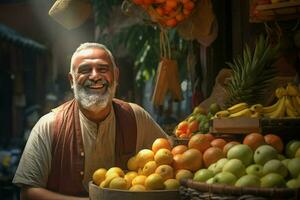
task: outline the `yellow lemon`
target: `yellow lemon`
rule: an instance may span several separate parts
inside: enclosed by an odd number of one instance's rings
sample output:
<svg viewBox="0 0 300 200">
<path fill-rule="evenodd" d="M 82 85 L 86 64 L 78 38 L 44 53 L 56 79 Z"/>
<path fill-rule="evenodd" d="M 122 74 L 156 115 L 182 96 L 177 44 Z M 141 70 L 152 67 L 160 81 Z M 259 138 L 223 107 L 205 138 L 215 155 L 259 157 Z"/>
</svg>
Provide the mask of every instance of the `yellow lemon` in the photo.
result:
<svg viewBox="0 0 300 200">
<path fill-rule="evenodd" d="M 116 177 L 112 179 L 109 184 L 109 188 L 113 189 L 117 189 L 126 190 L 127 188 L 127 183 L 126 179 L 125 179 L 121 177 Z"/>
<path fill-rule="evenodd" d="M 154 173 L 150 175 L 146 178 L 145 182 L 145 186 L 147 190 L 160 190 L 165 188 L 164 183 L 164 182 L 163 178 L 158 174 Z"/>
<path fill-rule="evenodd" d="M 157 165 L 155 161 L 151 161 L 147 162 L 144 166 L 142 170 L 143 175 L 146 175 L 147 176 L 155 172 L 155 171 L 157 167 Z"/>
<path fill-rule="evenodd" d="M 146 189 L 144 185 L 142 185 L 136 184 L 138 185 L 133 185 L 132 188 L 131 186 L 129 190 L 132 191 L 145 191 Z"/>
<path fill-rule="evenodd" d="M 176 179 L 169 179 L 164 182 L 165 188 L 167 190 L 175 190 L 179 189 L 180 185 L 179 181 Z"/>
<path fill-rule="evenodd" d="M 145 181 L 147 177 L 144 175 L 139 175 L 135 177 L 132 181 L 132 185 L 144 185 L 145 183 Z"/>
<path fill-rule="evenodd" d="M 120 177 L 124 177 L 124 173 L 122 169 L 118 167 L 113 167 L 109 169 L 108 170 L 106 173 L 106 177 L 110 175 L 112 173 L 117 173 Z"/>
<path fill-rule="evenodd" d="M 93 174 L 92 178 L 94 183 L 99 186 L 101 182 L 105 180 L 105 176 L 107 171 L 105 168 L 100 168 L 96 170 Z"/>
<path fill-rule="evenodd" d="M 155 171 L 155 173 L 160 174 L 164 180 L 164 181 L 168 179 L 174 178 L 174 174 L 173 169 L 171 166 L 167 165 L 161 165 L 157 167 Z"/>
</svg>

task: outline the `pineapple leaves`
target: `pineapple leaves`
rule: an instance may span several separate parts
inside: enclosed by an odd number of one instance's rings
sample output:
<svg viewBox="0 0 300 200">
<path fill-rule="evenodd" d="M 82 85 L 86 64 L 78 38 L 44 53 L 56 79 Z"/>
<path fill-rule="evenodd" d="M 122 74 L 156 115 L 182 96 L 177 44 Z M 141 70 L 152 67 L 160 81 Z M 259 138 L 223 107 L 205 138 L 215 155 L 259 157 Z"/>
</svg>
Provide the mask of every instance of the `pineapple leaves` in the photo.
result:
<svg viewBox="0 0 300 200">
<path fill-rule="evenodd" d="M 252 52 L 249 46 L 245 44 L 242 57 L 238 56 L 230 63 L 225 63 L 233 70 L 232 76 L 227 85 L 226 89 L 228 96 L 225 105 L 228 107 L 237 103 L 243 102 L 247 102 L 249 104 L 262 103 L 266 100 L 264 96 L 265 92 L 269 87 L 276 75 L 277 71 L 272 65 L 276 58 L 278 50 L 278 45 L 274 48 L 263 35 L 260 35 L 256 41 L 254 51 Z"/>
</svg>

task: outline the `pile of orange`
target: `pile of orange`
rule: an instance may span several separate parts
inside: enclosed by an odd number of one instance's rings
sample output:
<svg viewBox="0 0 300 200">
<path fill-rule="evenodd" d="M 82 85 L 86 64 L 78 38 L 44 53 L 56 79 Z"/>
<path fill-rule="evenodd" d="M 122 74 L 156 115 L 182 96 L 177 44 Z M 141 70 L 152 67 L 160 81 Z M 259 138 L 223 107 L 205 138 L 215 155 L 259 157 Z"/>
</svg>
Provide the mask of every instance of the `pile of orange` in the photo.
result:
<svg viewBox="0 0 300 200">
<path fill-rule="evenodd" d="M 198 0 L 132 0 L 134 4 L 144 7 L 151 17 L 152 20 L 159 23 L 164 26 L 170 27 L 174 27 L 180 22 L 186 19 L 192 12 L 192 11 L 195 7 L 196 1 Z"/>
</svg>

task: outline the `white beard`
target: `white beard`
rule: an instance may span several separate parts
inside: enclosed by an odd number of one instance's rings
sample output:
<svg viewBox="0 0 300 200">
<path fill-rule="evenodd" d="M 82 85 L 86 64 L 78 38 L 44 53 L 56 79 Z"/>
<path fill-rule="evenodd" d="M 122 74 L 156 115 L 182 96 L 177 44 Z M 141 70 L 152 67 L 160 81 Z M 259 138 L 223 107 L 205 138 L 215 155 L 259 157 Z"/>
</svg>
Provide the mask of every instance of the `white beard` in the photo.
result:
<svg viewBox="0 0 300 200">
<path fill-rule="evenodd" d="M 74 95 L 75 99 L 79 102 L 82 107 L 90 111 L 97 112 L 99 112 L 106 108 L 109 103 L 109 101 L 110 103 L 115 95 L 115 94 L 117 83 L 115 80 L 112 85 L 108 86 L 106 86 L 107 88 L 102 95 L 98 92 L 92 92 L 85 88 L 85 86 L 78 85 L 75 81 L 74 79 L 73 81 L 74 89 Z"/>
</svg>

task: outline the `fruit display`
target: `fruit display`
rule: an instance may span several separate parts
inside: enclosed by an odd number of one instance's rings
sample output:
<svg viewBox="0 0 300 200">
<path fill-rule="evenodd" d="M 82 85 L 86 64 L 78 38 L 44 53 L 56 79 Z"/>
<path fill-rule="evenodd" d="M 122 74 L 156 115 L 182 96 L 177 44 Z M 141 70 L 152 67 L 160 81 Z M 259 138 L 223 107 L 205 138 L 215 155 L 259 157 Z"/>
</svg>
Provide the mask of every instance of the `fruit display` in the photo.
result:
<svg viewBox="0 0 300 200">
<path fill-rule="evenodd" d="M 194 173 L 193 181 L 202 182 L 209 184 L 224 184 L 239 187 L 251 187 L 274 188 L 300 188 L 300 141 L 294 140 L 290 141 L 285 147 L 280 137 L 272 134 L 262 135 L 258 133 L 251 133 L 246 136 L 242 142 L 234 144 L 221 156 L 217 153 L 211 154 L 210 159 L 214 161 L 206 164 L 204 160 L 204 167 Z M 203 158 L 204 159 L 206 153 L 204 151 Z"/>
<path fill-rule="evenodd" d="M 260 104 L 255 104 L 250 106 L 244 102 L 236 104 L 224 110 L 217 112 L 214 117 L 220 118 L 221 117 L 230 117 L 228 118 L 235 117 L 245 116 L 252 117 L 265 117 L 272 118 L 291 117 L 295 118 L 296 117 L 300 117 L 300 92 L 298 87 L 292 83 L 288 83 L 286 87 L 280 87 L 276 89 L 275 93 L 278 100 L 272 105 L 268 106 L 263 106 Z"/>
<path fill-rule="evenodd" d="M 153 143 L 151 149 L 142 149 L 134 156 L 127 161 L 127 170 L 116 167 L 112 167 L 109 169 L 100 168 L 95 171 L 93 175 L 93 183 L 97 185 L 101 188 L 105 188 L 135 191 L 166 190 L 176 190 L 179 188 L 181 179 L 191 179 L 197 182 L 201 182 L 209 184 L 224 184 L 239 187 L 286 188 L 300 188 L 300 141 L 296 140 L 289 141 L 285 146 L 282 140 L 279 136 L 272 134 L 263 135 L 259 133 L 252 133 L 245 136 L 242 141 L 227 141 L 221 138 L 217 138 L 210 134 L 195 134 L 189 140 L 187 145 L 179 145 L 172 147 L 170 141 L 164 138 L 157 138 Z"/>
<path fill-rule="evenodd" d="M 210 125 L 209 126 L 209 121 L 214 114 L 220 110 L 219 104 L 213 103 L 209 106 L 209 108 L 208 112 L 203 108 L 200 106 L 196 106 L 193 110 L 193 112 L 189 115 L 175 127 L 174 132 L 175 136 L 179 138 L 189 138 L 193 135 L 197 133 L 208 133 Z"/>
<path fill-rule="evenodd" d="M 150 16 L 153 21 L 167 27 L 174 27 L 180 22 L 188 18 L 192 12 L 195 7 L 195 5 L 197 1 L 195 0 L 132 0 L 132 2 L 138 5 L 143 7 Z"/>
</svg>

